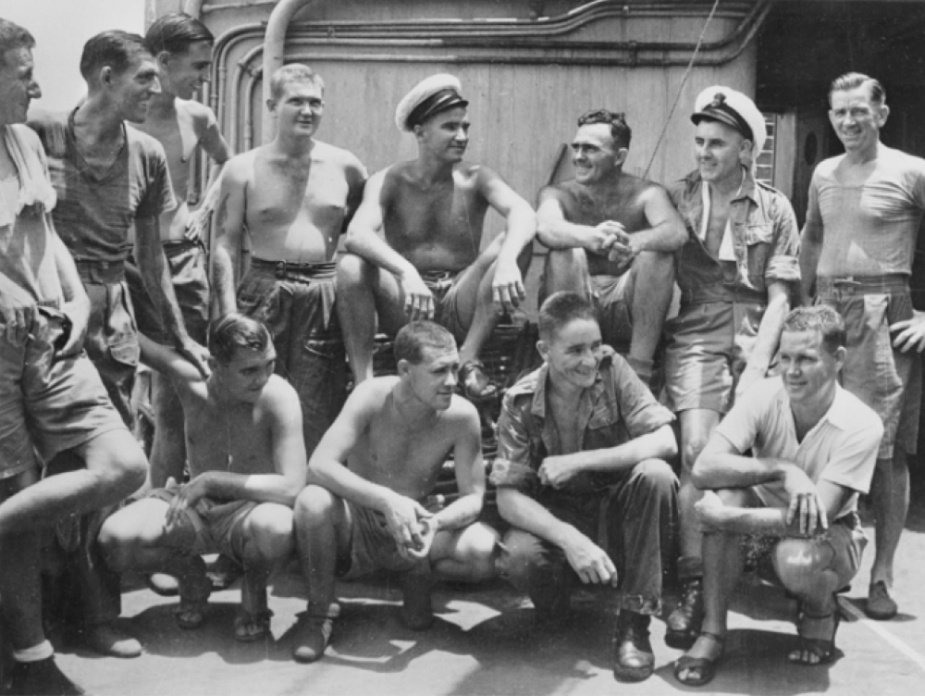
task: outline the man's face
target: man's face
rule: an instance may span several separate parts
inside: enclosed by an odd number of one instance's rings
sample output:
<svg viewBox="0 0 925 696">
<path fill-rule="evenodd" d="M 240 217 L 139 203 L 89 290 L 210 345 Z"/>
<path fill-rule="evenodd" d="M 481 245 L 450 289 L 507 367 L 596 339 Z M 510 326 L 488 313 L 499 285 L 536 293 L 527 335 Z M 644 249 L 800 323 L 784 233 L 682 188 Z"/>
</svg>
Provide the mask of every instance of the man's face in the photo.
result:
<svg viewBox="0 0 925 696">
<path fill-rule="evenodd" d="M 237 348 L 234 352 L 231 360 L 227 365 L 215 360 L 211 361 L 214 379 L 231 398 L 236 401 L 254 403 L 259 399 L 262 392 L 274 370 L 276 358 L 276 351 L 271 345 L 264 351 L 257 351 L 245 348 Z"/>
<path fill-rule="evenodd" d="M 406 374 L 411 390 L 422 403 L 438 411 L 447 409 L 450 405 L 457 383 L 457 374 L 459 367 L 459 360 L 457 348 L 442 349 L 426 346 L 423 350 L 422 360 L 417 364 L 406 363 Z"/>
<path fill-rule="evenodd" d="M 596 123 L 580 126 L 572 143 L 572 160 L 575 170 L 575 176 L 577 181 L 582 184 L 592 184 L 605 180 L 620 166 L 620 149 L 616 147 L 612 134 L 610 125 L 602 123 Z"/>
<path fill-rule="evenodd" d="M 212 45 L 206 41 L 197 41 L 189 46 L 185 52 L 173 54 L 164 52 L 159 55 L 158 60 L 160 75 L 164 89 L 185 100 L 192 99 L 201 88 L 209 80 L 209 70 L 212 60 Z"/>
<path fill-rule="evenodd" d="M 702 180 L 716 184 L 740 176 L 742 157 L 748 154 L 750 143 L 736 130 L 722 123 L 703 118 L 696 126 L 695 141 L 695 154 Z"/>
<path fill-rule="evenodd" d="M 866 150 L 878 142 L 880 130 L 885 123 L 889 112 L 885 105 L 879 105 L 871 101 L 868 88 L 863 85 L 851 90 L 833 92 L 830 96 L 831 105 L 829 117 L 836 134 L 848 152 Z"/>
<path fill-rule="evenodd" d="M 780 345 L 780 371 L 787 393 L 793 403 L 808 403 L 818 399 L 824 399 L 835 387 L 838 373 L 844 362 L 844 348 L 839 349 L 834 355 L 823 346 L 821 332 L 814 330 L 806 331 L 784 331 L 781 336 Z"/>
<path fill-rule="evenodd" d="M 312 82 L 301 80 L 286 82 L 283 86 L 282 93 L 277 101 L 271 101 L 271 108 L 276 114 L 280 133 L 306 137 L 312 137 L 317 131 L 323 114 L 324 106 L 323 93 L 321 87 Z"/>
<path fill-rule="evenodd" d="M 462 161 L 468 144 L 470 123 L 467 117 L 467 108 L 460 106 L 436 114 L 420 125 L 414 128 L 421 148 L 432 153 L 441 161 L 456 162 Z"/>
<path fill-rule="evenodd" d="M 41 98 L 41 90 L 33 76 L 33 66 L 32 51 L 24 47 L 7 50 L 0 59 L 0 124 L 6 125 L 25 122 L 30 100 Z"/>
<path fill-rule="evenodd" d="M 139 51 L 133 57 L 125 71 L 120 74 L 112 73 L 111 82 L 112 89 L 111 93 L 112 99 L 122 119 L 137 123 L 141 123 L 146 119 L 148 106 L 151 97 L 161 91 L 157 65 L 153 57 L 145 52 Z"/>
<path fill-rule="evenodd" d="M 558 330 L 548 341 L 541 340 L 538 345 L 539 351 L 549 367 L 549 374 L 554 384 L 585 389 L 594 384 L 603 353 L 600 327 L 595 320 L 581 318 L 573 320 Z"/>
</svg>

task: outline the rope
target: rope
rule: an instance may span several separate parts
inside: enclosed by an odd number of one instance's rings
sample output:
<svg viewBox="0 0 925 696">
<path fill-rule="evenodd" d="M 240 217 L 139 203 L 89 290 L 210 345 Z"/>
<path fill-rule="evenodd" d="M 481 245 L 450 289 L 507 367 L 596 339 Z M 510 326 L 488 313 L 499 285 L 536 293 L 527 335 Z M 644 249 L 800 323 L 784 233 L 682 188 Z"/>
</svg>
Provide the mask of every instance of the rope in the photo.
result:
<svg viewBox="0 0 925 696">
<path fill-rule="evenodd" d="M 695 61 L 703 44 L 706 32 L 720 4 L 720 0 L 715 0 L 712 8 L 706 20 L 690 60 L 685 70 L 674 101 L 671 107 L 649 162 L 643 174 L 643 179 L 647 178 L 652 165 L 666 134 L 668 127 L 679 102 L 683 88 L 687 81 L 692 70 Z"/>
</svg>

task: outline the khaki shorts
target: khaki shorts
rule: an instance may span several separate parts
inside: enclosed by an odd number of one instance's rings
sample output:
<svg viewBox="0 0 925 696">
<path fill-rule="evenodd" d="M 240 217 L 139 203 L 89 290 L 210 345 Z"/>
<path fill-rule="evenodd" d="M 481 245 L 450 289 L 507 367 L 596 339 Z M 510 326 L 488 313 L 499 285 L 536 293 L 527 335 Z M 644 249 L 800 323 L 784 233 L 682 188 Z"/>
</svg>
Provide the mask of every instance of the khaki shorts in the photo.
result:
<svg viewBox="0 0 925 696">
<path fill-rule="evenodd" d="M 691 304 L 681 308 L 679 315 L 667 323 L 668 344 L 666 351 L 665 373 L 667 392 L 667 407 L 676 412 L 692 409 L 708 409 L 723 414 L 732 407 L 735 386 L 754 348 L 761 319 L 766 306 L 756 302 L 732 302 L 718 301 Z"/>
<path fill-rule="evenodd" d="M 888 459 L 893 457 L 894 446 L 898 444 L 906 453 L 915 454 L 917 446 L 922 383 L 920 354 L 913 350 L 906 354 L 893 349 L 889 325 L 912 317 L 912 303 L 906 279 L 885 280 L 868 284 L 865 279 L 839 280 L 819 278 L 817 282 L 819 288 L 817 302 L 834 307 L 844 318 L 847 330 L 847 358 L 841 373 L 842 385 L 878 413 L 884 423 L 884 432 L 877 458 Z"/>
<path fill-rule="evenodd" d="M 171 527 L 170 531 L 165 533 L 161 541 L 162 545 L 183 550 L 198 555 L 213 553 L 222 553 L 243 564 L 245 539 L 243 531 L 243 525 L 247 517 L 259 503 L 247 500 L 221 501 L 202 497 L 193 508 L 185 510 L 185 522 Z M 162 488 L 151 491 L 147 497 L 171 503 L 176 496 L 176 492 Z"/>
<path fill-rule="evenodd" d="M 628 353 L 632 337 L 632 324 L 630 302 L 628 295 L 631 269 L 619 276 L 597 275 L 591 277 L 592 286 L 595 294 L 594 303 L 602 334 L 602 340 L 619 352 L 624 354 Z"/>
<path fill-rule="evenodd" d="M 463 344 L 470 328 L 460 320 L 458 310 L 458 295 L 459 281 L 466 270 L 464 270 L 459 272 L 447 271 L 426 271 L 421 273 L 422 279 L 433 294 L 435 305 L 434 321 L 450 331 L 459 345 Z"/>
<path fill-rule="evenodd" d="M 66 359 L 55 355 L 55 343 L 61 340 L 66 330 L 63 313 L 55 309 L 41 306 L 36 313 L 30 331 L 30 338 L 23 346 L 14 346 L 6 340 L 6 328 L 0 320 L 0 479 L 9 478 L 36 466 L 35 450 L 46 464 L 59 453 L 85 443 L 103 433 L 126 428 L 107 395 L 96 369 L 84 353 Z"/>
</svg>

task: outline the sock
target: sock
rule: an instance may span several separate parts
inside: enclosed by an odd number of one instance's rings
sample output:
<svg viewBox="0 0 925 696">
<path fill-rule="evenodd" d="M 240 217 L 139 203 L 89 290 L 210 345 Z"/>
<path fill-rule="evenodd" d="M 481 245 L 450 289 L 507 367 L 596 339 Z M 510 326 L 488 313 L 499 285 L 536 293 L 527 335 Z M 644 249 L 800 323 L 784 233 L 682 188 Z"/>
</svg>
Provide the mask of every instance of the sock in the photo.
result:
<svg viewBox="0 0 925 696">
<path fill-rule="evenodd" d="M 49 658 L 54 655 L 54 650 L 50 642 L 46 639 L 37 645 L 24 650 L 13 650 L 13 657 L 15 661 L 24 663 L 41 661 Z"/>
</svg>

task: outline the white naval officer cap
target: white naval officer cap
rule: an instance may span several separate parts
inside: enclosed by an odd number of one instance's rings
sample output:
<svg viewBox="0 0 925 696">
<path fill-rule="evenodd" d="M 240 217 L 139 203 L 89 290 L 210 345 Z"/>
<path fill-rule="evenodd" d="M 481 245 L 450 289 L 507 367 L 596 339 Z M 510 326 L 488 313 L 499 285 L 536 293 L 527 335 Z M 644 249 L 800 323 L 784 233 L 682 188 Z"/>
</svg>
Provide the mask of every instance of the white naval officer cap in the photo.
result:
<svg viewBox="0 0 925 696">
<path fill-rule="evenodd" d="M 744 94 L 734 89 L 722 85 L 705 88 L 696 98 L 694 112 L 691 117 L 691 121 L 696 124 L 705 119 L 716 121 L 732 127 L 753 143 L 752 156 L 753 162 L 763 149 L 767 136 L 765 119 L 752 100 Z"/>
<path fill-rule="evenodd" d="M 470 103 L 461 96 L 461 84 L 458 78 L 446 73 L 433 75 L 421 81 L 404 96 L 396 108 L 395 119 L 396 126 L 402 131 L 409 132 L 413 131 L 414 126 L 422 123 L 432 116 L 443 111 L 460 106 L 465 107 Z"/>
</svg>

